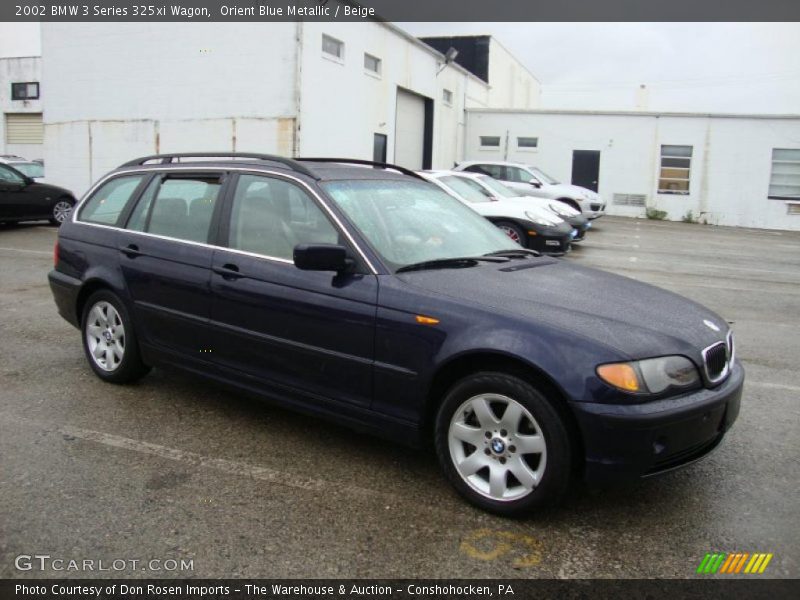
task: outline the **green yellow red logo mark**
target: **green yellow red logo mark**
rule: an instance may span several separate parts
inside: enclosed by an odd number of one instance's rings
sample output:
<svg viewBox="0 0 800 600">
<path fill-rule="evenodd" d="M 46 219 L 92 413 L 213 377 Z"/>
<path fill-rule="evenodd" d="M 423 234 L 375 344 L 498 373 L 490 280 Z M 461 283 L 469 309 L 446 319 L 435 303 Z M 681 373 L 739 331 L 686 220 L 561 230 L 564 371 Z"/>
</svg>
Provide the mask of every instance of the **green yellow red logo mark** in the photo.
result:
<svg viewBox="0 0 800 600">
<path fill-rule="evenodd" d="M 704 557 L 697 569 L 696 573 L 701 574 L 759 574 L 764 573 L 769 563 L 773 557 L 773 553 L 753 553 L 740 552 L 736 553 L 707 553 Z"/>
</svg>

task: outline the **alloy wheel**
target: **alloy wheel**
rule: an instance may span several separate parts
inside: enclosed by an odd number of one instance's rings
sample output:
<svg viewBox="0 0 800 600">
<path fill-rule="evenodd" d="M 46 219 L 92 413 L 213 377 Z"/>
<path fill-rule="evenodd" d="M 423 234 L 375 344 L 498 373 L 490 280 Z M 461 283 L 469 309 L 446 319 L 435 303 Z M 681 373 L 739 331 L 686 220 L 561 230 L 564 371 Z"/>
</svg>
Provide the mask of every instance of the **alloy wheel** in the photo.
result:
<svg viewBox="0 0 800 600">
<path fill-rule="evenodd" d="M 480 394 L 469 399 L 453 414 L 448 431 L 448 442 L 451 458 L 458 474 L 476 492 L 489 499 L 499 501 L 517 500 L 531 493 L 541 482 L 546 468 L 547 458 L 547 445 L 541 429 L 533 416 L 522 404 L 511 398 L 500 394 Z"/>
<path fill-rule="evenodd" d="M 52 213 L 53 215 L 53 219 L 59 223 L 62 223 L 68 219 L 71 214 L 73 208 L 72 204 L 67 201 L 61 201 L 58 202 L 54 205 Z"/>
<path fill-rule="evenodd" d="M 88 311 L 85 327 L 85 334 L 90 356 L 96 365 L 105 371 L 113 371 L 118 368 L 124 358 L 125 350 L 125 329 L 119 314 L 112 304 L 106 301 L 99 301 Z"/>
</svg>

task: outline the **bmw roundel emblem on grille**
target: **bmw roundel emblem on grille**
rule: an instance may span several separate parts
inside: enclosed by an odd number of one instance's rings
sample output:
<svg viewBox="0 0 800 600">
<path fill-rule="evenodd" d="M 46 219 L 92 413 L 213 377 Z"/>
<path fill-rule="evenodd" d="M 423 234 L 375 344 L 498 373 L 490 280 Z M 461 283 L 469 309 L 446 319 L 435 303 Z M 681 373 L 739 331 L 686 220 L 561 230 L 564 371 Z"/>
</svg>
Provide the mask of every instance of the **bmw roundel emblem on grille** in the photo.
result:
<svg viewBox="0 0 800 600">
<path fill-rule="evenodd" d="M 720 332 L 720 329 L 716 324 L 709 320 L 705 319 L 703 322 L 707 327 L 716 332 Z"/>
</svg>

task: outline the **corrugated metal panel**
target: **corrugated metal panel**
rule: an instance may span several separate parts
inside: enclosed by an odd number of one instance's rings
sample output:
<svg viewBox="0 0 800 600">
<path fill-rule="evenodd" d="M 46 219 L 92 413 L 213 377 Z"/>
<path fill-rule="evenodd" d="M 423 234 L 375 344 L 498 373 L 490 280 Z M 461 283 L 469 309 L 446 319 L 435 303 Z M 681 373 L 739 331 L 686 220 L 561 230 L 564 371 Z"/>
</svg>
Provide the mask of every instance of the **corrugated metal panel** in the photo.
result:
<svg viewBox="0 0 800 600">
<path fill-rule="evenodd" d="M 42 144 L 44 135 L 43 121 L 41 113 L 7 113 L 5 116 L 5 142 L 8 144 Z"/>
</svg>

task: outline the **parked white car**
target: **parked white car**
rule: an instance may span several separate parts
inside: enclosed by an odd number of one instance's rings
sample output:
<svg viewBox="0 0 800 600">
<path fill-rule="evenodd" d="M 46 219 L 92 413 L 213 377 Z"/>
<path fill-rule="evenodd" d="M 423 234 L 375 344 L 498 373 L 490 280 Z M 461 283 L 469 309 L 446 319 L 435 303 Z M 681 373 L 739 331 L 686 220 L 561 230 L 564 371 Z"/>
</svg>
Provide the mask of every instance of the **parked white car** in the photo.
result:
<svg viewBox="0 0 800 600">
<path fill-rule="evenodd" d="M 420 175 L 492 222 L 523 247 L 549 254 L 561 255 L 569 251 L 577 231 L 562 218 L 532 199 L 508 199 L 496 201 L 471 185 L 456 173 L 445 171 L 421 171 Z"/>
<path fill-rule="evenodd" d="M 484 174 L 490 176 L 524 195 L 558 200 L 567 204 L 578 210 L 587 218 L 594 219 L 604 215 L 606 206 L 601 196 L 595 192 L 579 186 L 561 183 L 535 167 L 521 163 L 498 161 L 464 161 L 457 165 L 453 170 Z"/>
<path fill-rule="evenodd" d="M 499 201 L 506 200 L 523 201 L 529 203 L 534 203 L 543 208 L 550 211 L 565 221 L 577 231 L 572 242 L 578 242 L 584 239 L 586 233 L 591 226 L 591 221 L 577 210 L 566 204 L 558 201 L 539 197 L 520 195 L 518 191 L 512 189 L 490 176 L 466 171 L 447 171 L 454 176 L 461 178 L 493 200 Z"/>
</svg>

